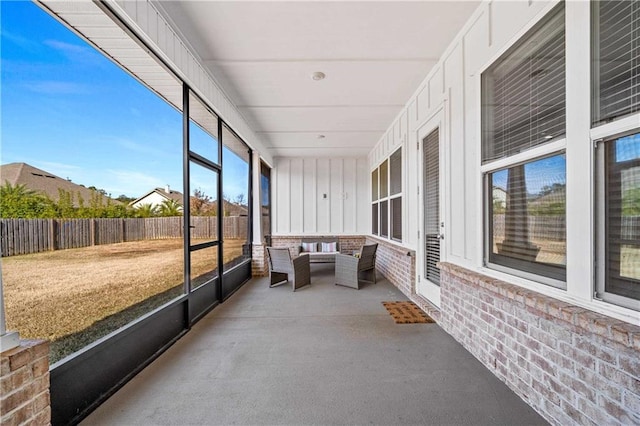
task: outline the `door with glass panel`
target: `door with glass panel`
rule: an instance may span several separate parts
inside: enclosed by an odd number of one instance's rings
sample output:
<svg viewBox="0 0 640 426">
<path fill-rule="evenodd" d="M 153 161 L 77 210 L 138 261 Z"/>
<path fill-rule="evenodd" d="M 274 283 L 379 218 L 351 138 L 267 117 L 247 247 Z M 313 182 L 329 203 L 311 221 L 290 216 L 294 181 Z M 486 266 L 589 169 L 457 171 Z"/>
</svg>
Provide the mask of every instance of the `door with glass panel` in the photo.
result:
<svg viewBox="0 0 640 426">
<path fill-rule="evenodd" d="M 427 125 L 425 131 L 420 132 L 420 140 L 419 144 L 421 169 L 421 187 L 420 191 L 421 219 L 420 230 L 418 235 L 419 241 L 417 289 L 418 293 L 425 297 L 438 306 L 440 302 L 440 274 L 437 264 L 441 259 L 441 255 L 443 251 L 444 225 L 441 212 L 442 208 L 440 193 L 442 179 L 441 160 L 442 151 L 441 141 L 440 123 L 438 119 L 435 127 Z"/>
</svg>

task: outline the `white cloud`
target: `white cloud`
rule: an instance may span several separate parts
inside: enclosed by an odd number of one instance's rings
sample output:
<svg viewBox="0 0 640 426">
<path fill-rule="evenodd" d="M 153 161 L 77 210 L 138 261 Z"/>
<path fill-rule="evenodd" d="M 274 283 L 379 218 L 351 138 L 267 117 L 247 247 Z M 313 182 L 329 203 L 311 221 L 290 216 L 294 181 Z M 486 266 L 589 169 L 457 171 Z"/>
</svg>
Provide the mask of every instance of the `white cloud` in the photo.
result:
<svg viewBox="0 0 640 426">
<path fill-rule="evenodd" d="M 140 197 L 156 187 L 164 187 L 167 183 L 156 177 L 141 172 L 129 170 L 121 170 L 107 169 L 102 179 L 108 183 L 104 189 L 114 197 L 123 194 L 134 197 Z M 175 188 L 173 189 L 181 190 L 181 188 Z"/>
</svg>

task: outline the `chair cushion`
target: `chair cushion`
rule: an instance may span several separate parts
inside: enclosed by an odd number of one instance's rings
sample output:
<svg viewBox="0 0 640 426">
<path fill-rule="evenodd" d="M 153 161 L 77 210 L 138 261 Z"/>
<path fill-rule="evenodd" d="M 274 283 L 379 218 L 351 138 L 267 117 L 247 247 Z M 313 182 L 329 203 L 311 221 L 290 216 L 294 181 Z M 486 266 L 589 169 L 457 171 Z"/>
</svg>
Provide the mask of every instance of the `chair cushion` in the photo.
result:
<svg viewBox="0 0 640 426">
<path fill-rule="evenodd" d="M 321 245 L 321 249 L 320 251 L 324 253 L 333 253 L 337 251 L 337 243 L 335 242 L 328 243 L 326 242 L 322 242 Z"/>
<path fill-rule="evenodd" d="M 302 252 L 304 252 L 313 253 L 318 251 L 317 248 L 317 243 L 313 242 L 314 243 L 307 243 L 303 242 L 301 243 L 302 247 Z"/>
</svg>

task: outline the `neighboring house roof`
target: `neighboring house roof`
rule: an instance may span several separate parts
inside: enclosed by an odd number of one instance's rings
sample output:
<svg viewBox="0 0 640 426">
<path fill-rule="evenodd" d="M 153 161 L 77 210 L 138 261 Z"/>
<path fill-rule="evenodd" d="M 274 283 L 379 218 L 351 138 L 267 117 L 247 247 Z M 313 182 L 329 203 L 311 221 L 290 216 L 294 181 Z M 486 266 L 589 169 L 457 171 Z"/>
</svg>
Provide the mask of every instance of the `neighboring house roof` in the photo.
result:
<svg viewBox="0 0 640 426">
<path fill-rule="evenodd" d="M 153 206 L 160 205 L 165 200 L 174 200 L 182 205 L 183 201 L 183 195 L 180 191 L 171 190 L 169 186 L 163 188 L 155 188 L 144 195 L 133 201 L 129 205 L 133 207 L 138 207 L 145 204 L 150 204 Z"/>
<path fill-rule="evenodd" d="M 46 171 L 37 168 L 25 163 L 8 163 L 10 164 L 0 165 L 0 179 L 2 186 L 7 182 L 13 186 L 23 185 L 28 189 L 42 193 L 55 201 L 59 201 L 59 189 L 71 193 L 74 197 L 74 206 L 79 207 L 78 194 L 84 201 L 87 206 L 91 198 L 96 191 L 74 183 L 66 179 L 61 178 Z M 112 203 L 120 204 L 120 202 L 112 199 Z M 109 197 L 104 196 L 106 201 Z"/>
</svg>

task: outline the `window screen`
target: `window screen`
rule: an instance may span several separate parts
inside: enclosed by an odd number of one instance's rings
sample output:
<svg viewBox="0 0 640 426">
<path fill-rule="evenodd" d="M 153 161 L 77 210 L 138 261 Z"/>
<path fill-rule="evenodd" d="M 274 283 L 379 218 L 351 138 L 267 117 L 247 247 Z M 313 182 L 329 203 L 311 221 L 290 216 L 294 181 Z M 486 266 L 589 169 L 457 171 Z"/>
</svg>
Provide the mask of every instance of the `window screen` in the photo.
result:
<svg viewBox="0 0 640 426">
<path fill-rule="evenodd" d="M 389 161 L 390 165 L 390 195 L 394 195 L 402 192 L 402 150 L 401 148 L 394 152 L 391 156 Z"/>
<path fill-rule="evenodd" d="M 377 235 L 378 235 L 379 215 L 379 204 L 377 203 L 373 203 L 372 206 L 372 234 Z"/>
<path fill-rule="evenodd" d="M 606 180 L 605 184 L 606 244 L 606 266 L 605 291 L 614 294 L 635 299 L 640 299 L 640 134 L 635 134 L 606 143 L 605 172 Z"/>
<path fill-rule="evenodd" d="M 376 168 L 372 173 L 371 179 L 372 197 L 372 201 L 375 201 L 379 199 L 378 182 L 378 169 Z"/>
<path fill-rule="evenodd" d="M 388 160 L 386 160 L 379 166 L 380 186 L 380 198 L 384 198 L 388 196 Z"/>
<path fill-rule="evenodd" d="M 595 62 L 592 68 L 593 72 L 594 91 L 593 96 L 593 124 L 596 125 L 632 113 L 640 111 L 640 1 L 600 1 L 594 2 L 592 11 L 593 21 L 593 49 L 592 56 Z"/>
<path fill-rule="evenodd" d="M 387 237 L 388 237 L 388 201 L 384 201 L 380 203 L 380 236 Z"/>
<path fill-rule="evenodd" d="M 533 30 L 482 74 L 482 117 L 483 125 L 482 158 L 483 163 L 512 155 L 563 136 L 565 132 L 565 59 L 564 3 L 551 12 L 548 18 L 539 26 Z"/>
<path fill-rule="evenodd" d="M 402 240 L 402 197 L 398 197 L 391 200 L 391 235 L 392 239 L 400 241 Z"/>
</svg>

